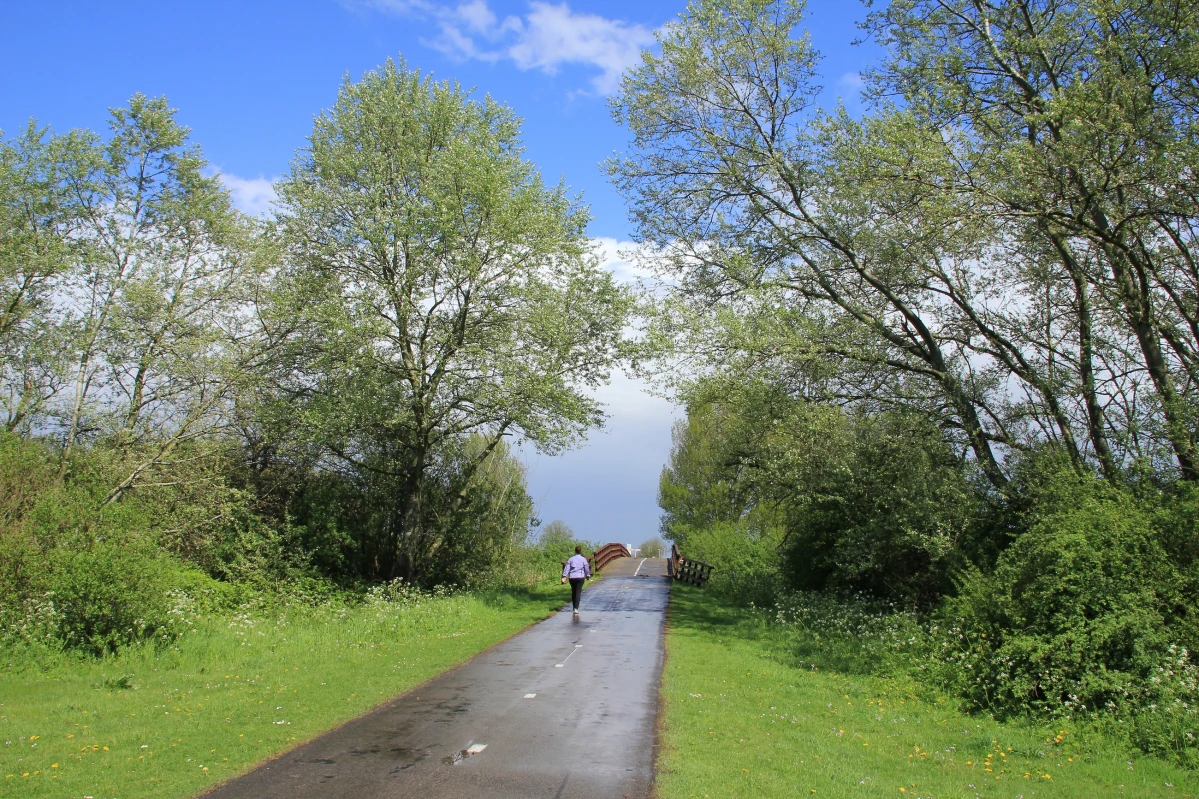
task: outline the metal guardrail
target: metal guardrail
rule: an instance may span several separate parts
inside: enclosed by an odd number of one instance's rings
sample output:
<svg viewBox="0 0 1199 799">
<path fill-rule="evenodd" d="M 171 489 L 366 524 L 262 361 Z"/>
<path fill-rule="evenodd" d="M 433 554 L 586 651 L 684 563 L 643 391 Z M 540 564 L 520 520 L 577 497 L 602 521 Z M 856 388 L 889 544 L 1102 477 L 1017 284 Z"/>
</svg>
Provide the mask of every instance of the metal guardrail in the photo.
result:
<svg viewBox="0 0 1199 799">
<path fill-rule="evenodd" d="M 713 566 L 699 561 L 684 558 L 678 550 L 676 545 L 672 544 L 670 557 L 668 561 L 668 575 L 676 580 L 702 587 L 710 579 Z"/>
</svg>

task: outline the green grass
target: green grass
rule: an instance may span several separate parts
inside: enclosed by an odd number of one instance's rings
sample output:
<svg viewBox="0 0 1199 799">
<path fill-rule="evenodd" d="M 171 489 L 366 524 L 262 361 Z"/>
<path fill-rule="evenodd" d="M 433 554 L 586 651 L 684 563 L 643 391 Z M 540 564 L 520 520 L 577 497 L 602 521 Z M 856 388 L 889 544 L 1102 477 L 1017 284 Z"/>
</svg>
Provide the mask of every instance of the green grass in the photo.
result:
<svg viewBox="0 0 1199 799">
<path fill-rule="evenodd" d="M 672 592 L 662 693 L 663 706 L 658 791 L 661 799 L 715 799 L 727 797 L 898 797 L 936 799 L 987 797 L 1019 798 L 1199 797 L 1199 778 L 1162 761 L 1137 755 L 1091 729 L 1062 725 L 1047 729 L 1031 724 L 1001 724 L 987 717 L 961 713 L 946 698 L 931 696 L 907 677 L 871 675 L 869 663 L 852 663 L 845 655 L 854 648 L 816 639 L 801 628 L 769 623 L 764 612 L 731 608 L 698 589 L 676 584 Z"/>
<path fill-rule="evenodd" d="M 329 606 L 268 614 L 245 613 L 233 618 L 204 618 L 170 650 L 139 649 L 115 658 L 57 666 L 47 673 L 28 670 L 0 675 L 0 796 L 115 798 L 193 796 L 444 671 L 545 616 L 563 604 L 561 586 L 553 584 L 478 596 L 440 598 L 409 605 L 379 603 L 350 608 Z"/>
</svg>

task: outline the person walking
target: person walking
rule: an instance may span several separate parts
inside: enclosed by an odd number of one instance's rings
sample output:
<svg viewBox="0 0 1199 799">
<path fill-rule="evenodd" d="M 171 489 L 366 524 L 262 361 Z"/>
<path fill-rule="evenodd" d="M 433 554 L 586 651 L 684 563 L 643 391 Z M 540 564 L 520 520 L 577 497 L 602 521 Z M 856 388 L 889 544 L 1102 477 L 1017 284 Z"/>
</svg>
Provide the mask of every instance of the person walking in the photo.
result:
<svg viewBox="0 0 1199 799">
<path fill-rule="evenodd" d="M 571 588 L 573 614 L 576 618 L 579 614 L 579 608 L 583 583 L 591 577 L 591 568 L 587 560 L 581 553 L 581 546 L 576 546 L 574 555 L 564 564 L 562 576 L 562 583 L 569 581 Z"/>
</svg>

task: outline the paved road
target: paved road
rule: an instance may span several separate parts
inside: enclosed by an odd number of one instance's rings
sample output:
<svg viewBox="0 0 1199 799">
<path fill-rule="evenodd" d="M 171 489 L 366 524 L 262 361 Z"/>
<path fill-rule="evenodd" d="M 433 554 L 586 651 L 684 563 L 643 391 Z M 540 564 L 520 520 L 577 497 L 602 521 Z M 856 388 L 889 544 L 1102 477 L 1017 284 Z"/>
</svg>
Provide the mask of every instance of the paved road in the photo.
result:
<svg viewBox="0 0 1199 799">
<path fill-rule="evenodd" d="M 580 620 L 573 620 L 568 608 L 429 683 L 303 745 L 206 795 L 212 799 L 347 799 L 401 797 L 408 799 L 551 798 L 556 799 L 644 799 L 652 782 L 653 734 L 663 650 L 663 623 L 669 588 L 663 559 L 622 559 L 607 566 L 603 579 L 584 588 Z"/>
</svg>

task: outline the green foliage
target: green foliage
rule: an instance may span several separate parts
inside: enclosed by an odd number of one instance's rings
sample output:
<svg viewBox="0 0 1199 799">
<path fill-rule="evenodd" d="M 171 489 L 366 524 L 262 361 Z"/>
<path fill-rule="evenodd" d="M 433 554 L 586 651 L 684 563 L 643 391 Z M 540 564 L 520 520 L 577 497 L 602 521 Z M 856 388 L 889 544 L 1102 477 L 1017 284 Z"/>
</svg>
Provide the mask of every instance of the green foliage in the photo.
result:
<svg viewBox="0 0 1199 799">
<path fill-rule="evenodd" d="M 487 453 L 473 473 L 467 473 L 468 465 L 477 460 L 488 445 L 482 436 L 475 436 L 463 446 L 458 474 L 469 474 L 464 483 L 461 476 L 451 484 L 452 489 L 465 495 L 465 499 L 449 524 L 443 544 L 436 554 L 435 564 L 424 579 L 426 584 L 460 585 L 474 588 L 502 584 L 508 580 L 507 565 L 526 538 L 533 512 L 533 502 L 527 491 L 524 465 L 510 452 L 506 443 L 502 441 Z"/>
<path fill-rule="evenodd" d="M 105 506 L 110 474 L 121 467 L 120 459 L 104 458 L 105 453 L 89 453 L 79 460 L 74 480 L 64 484 L 56 480 L 57 462 L 43 443 L 6 435 L 0 436 L 0 493 L 9 499 L 3 504 L 6 523 L 0 531 L 0 641 L 47 655 L 66 650 L 100 656 L 144 640 L 170 641 L 186 629 L 195 608 L 184 586 L 209 582 L 203 576 L 174 559 L 159 546 L 154 532 L 155 504 L 147 497 Z"/>
<path fill-rule="evenodd" d="M 787 580 L 786 570 L 780 550 L 782 535 L 778 528 L 757 526 L 753 520 L 716 522 L 701 528 L 686 530 L 686 548 L 680 550 L 683 556 L 712 565 L 714 569 L 709 586 L 715 592 L 743 603 L 771 603 Z"/>
<path fill-rule="evenodd" d="M 974 706 L 1006 717 L 1027 712 L 1084 716 L 1099 710 L 1132 720 L 1135 738 L 1147 749 L 1173 751 L 1186 759 L 1195 758 L 1199 725 L 1199 667 L 1191 663 L 1187 649 L 1195 603 L 1185 578 L 1164 548 L 1151 511 L 1129 493 L 1051 463 L 1030 476 L 1024 532 L 1002 553 L 992 574 L 974 570 L 962 580 L 959 596 L 948 601 L 943 611 L 942 645 L 935 673 Z"/>
<path fill-rule="evenodd" d="M 702 528 L 712 523 L 737 520 L 747 508 L 746 489 L 738 483 L 739 451 L 747 447 L 750 436 L 745 429 L 748 425 L 741 409 L 717 402 L 688 403 L 686 419 L 677 421 L 672 431 L 672 446 L 668 463 L 663 469 L 659 484 L 659 504 L 663 510 L 661 532 L 684 548 L 688 543 L 688 531 Z"/>
<path fill-rule="evenodd" d="M 657 558 L 664 557 L 665 551 L 663 543 L 660 538 L 655 537 L 642 543 L 638 548 L 641 557 L 650 558 Z"/>
<path fill-rule="evenodd" d="M 561 564 L 574 555 L 576 547 L 583 547 L 585 552 L 594 548 L 593 544 L 580 540 L 569 526 L 560 520 L 554 520 L 547 524 L 539 537 L 537 545 L 534 549 L 537 559 L 555 577 L 561 572 Z"/>
<path fill-rule="evenodd" d="M 479 435 L 466 439 L 425 483 L 424 490 L 434 535 L 427 561 L 409 580 L 425 585 L 443 584 L 481 586 L 505 579 L 507 562 L 524 542 L 532 514 L 532 503 L 527 491 L 523 466 L 502 440 L 490 444 Z M 303 553 L 303 564 L 321 574 L 346 583 L 377 578 L 380 559 L 394 551 L 395 480 L 387 475 L 316 472 L 290 475 L 283 490 L 291 493 L 285 505 L 286 527 L 274 538 Z"/>
<path fill-rule="evenodd" d="M 572 528 L 562 520 L 557 519 L 546 524 L 538 538 L 538 545 L 544 550 L 564 551 L 572 546 L 575 539 L 575 534 Z"/>
<path fill-rule="evenodd" d="M 803 411 L 788 418 L 788 439 L 782 460 L 783 480 L 789 484 L 788 559 L 795 587 L 861 591 L 927 606 L 950 588 L 949 576 L 965 562 L 961 546 L 970 539 L 973 512 L 978 502 L 962 464 L 933 425 L 911 414 L 887 413 L 876 417 Z M 804 446 L 817 437 L 825 440 L 822 446 Z"/>
<path fill-rule="evenodd" d="M 664 531 L 686 555 L 718 566 L 716 584 L 748 579 L 755 597 L 778 587 L 862 591 L 927 606 L 951 587 L 950 575 L 967 561 L 963 549 L 974 542 L 979 501 L 962 462 L 950 449 L 938 429 L 913 413 L 849 413 L 830 405 L 789 399 L 761 386 L 750 386 L 711 401 L 704 399 L 690 406 L 687 420 L 676 427 L 670 464 L 663 472 L 660 491 Z M 695 392 L 703 399 L 714 393 L 701 385 Z"/>
<path fill-rule="evenodd" d="M 534 164 L 523 158 L 518 119 L 509 107 L 390 61 L 357 82 L 345 81 L 332 108 L 317 118 L 310 141 L 279 188 L 284 266 L 280 269 L 267 315 L 280 332 L 273 409 L 280 431 L 306 442 L 366 495 L 357 510 L 364 537 L 356 561 L 372 578 L 422 580 L 453 571 L 441 553 L 470 553 L 475 560 L 461 568 L 473 574 L 486 567 L 478 558 L 499 540 L 490 533 L 487 545 L 469 543 L 467 531 L 482 502 L 500 512 L 505 535 L 513 529 L 506 498 L 472 496 L 473 474 L 506 436 L 519 436 L 550 453 L 570 445 L 603 420 L 599 406 L 587 390 L 603 382 L 621 352 L 630 296 L 594 259 L 585 231 L 588 212 L 563 186 L 546 186 Z"/>
<path fill-rule="evenodd" d="M 137 549 L 121 544 L 102 543 L 85 550 L 58 547 L 48 553 L 41 608 L 31 608 L 34 615 L 43 615 L 54 627 L 46 633 L 59 640 L 63 647 L 98 656 L 117 651 L 128 644 L 155 639 L 169 642 L 186 629 L 189 598 L 183 593 L 172 594 L 178 565 L 154 550 Z"/>
</svg>

